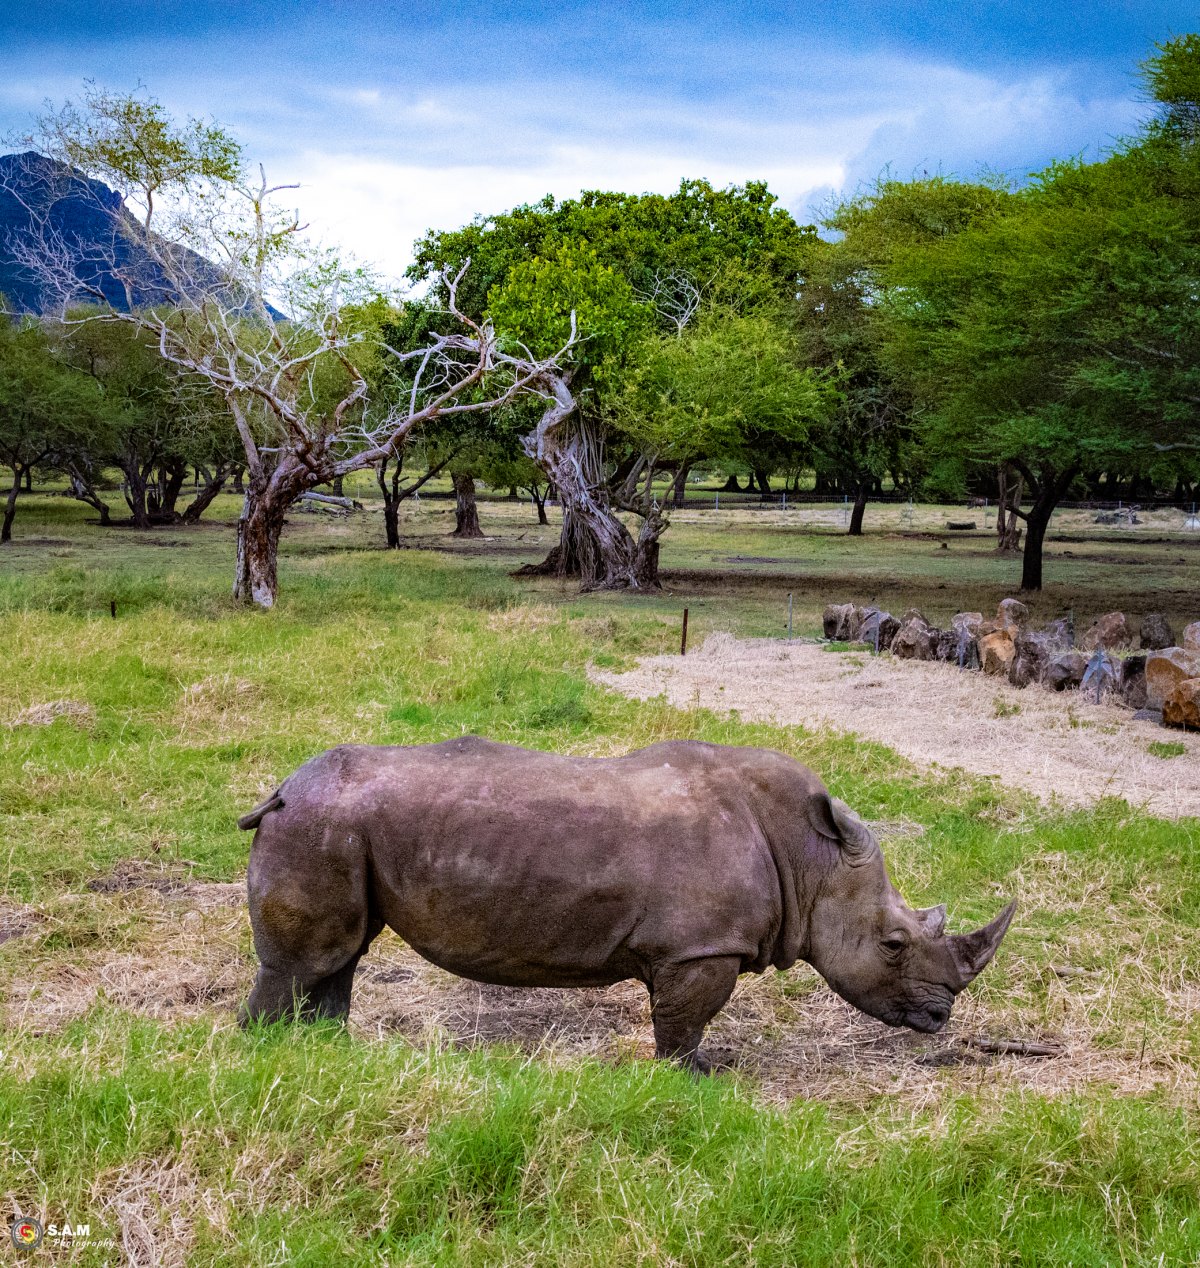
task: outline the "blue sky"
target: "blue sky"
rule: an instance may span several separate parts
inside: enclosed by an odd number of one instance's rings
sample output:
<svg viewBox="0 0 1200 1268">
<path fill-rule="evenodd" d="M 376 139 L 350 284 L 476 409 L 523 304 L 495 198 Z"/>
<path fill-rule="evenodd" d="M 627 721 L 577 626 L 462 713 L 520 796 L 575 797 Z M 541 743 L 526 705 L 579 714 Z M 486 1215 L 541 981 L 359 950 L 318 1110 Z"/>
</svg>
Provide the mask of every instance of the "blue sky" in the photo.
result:
<svg viewBox="0 0 1200 1268">
<path fill-rule="evenodd" d="M 0 3 L 0 133 L 20 128 L 47 98 L 59 104 L 89 78 L 117 90 L 140 83 L 174 111 L 215 117 L 230 127 L 273 179 L 302 182 L 295 199 L 317 235 L 397 274 L 418 233 L 552 193 L 568 197 L 583 188 L 670 191 L 682 177 L 706 176 L 719 185 L 763 177 L 798 217 L 889 170 L 902 177 L 928 170 L 970 177 L 985 165 L 1019 179 L 1056 156 L 1099 154 L 1146 115 L 1135 71 L 1155 42 L 1199 26 L 1194 5 L 1149 0 L 1127 3 L 805 3 L 543 4 L 523 0 L 405 4 L 125 0 L 20 4 Z"/>
</svg>

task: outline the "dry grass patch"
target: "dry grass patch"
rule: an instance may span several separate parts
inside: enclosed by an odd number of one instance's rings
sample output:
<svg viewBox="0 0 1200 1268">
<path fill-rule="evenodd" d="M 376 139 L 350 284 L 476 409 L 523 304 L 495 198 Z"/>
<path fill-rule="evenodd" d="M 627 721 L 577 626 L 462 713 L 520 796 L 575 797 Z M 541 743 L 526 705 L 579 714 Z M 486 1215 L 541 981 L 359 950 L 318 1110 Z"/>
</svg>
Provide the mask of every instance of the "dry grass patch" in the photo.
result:
<svg viewBox="0 0 1200 1268">
<path fill-rule="evenodd" d="M 759 639 L 739 640 L 719 632 L 709 637 L 700 650 L 685 657 L 663 655 L 644 658 L 628 674 L 592 670 L 593 679 L 637 699 L 665 696 L 674 707 L 735 711 L 742 719 L 838 728 L 884 744 L 917 764 L 961 768 L 1028 791 L 1050 804 L 1089 806 L 1106 797 L 1119 797 L 1155 815 L 1172 818 L 1200 815 L 1200 736 L 1179 736 L 1186 751 L 1168 763 L 1149 754 L 1147 744 L 1162 737 L 1162 728 L 1115 704 L 1090 702 L 1082 692 L 1058 694 L 1036 687 L 1019 690 L 997 679 L 941 663 L 901 661 L 892 657 L 831 654 L 818 644 Z"/>
<path fill-rule="evenodd" d="M 48 726 L 60 718 L 66 718 L 79 728 L 87 728 L 94 722 L 95 714 L 90 705 L 80 701 L 68 699 L 62 699 L 53 701 L 31 705 L 21 710 L 7 725 L 11 728 L 26 726 Z"/>
</svg>

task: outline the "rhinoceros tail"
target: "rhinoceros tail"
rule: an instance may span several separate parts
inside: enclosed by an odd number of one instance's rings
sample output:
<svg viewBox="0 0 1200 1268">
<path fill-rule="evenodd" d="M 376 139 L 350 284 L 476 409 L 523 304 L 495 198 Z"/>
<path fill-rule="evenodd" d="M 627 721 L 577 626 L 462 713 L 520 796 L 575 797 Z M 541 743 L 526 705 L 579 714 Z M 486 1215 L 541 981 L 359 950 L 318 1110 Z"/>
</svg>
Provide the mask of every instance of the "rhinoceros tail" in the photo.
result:
<svg viewBox="0 0 1200 1268">
<path fill-rule="evenodd" d="M 285 803 L 278 791 L 237 820 L 238 829 L 245 831 L 257 828 L 264 817 L 268 814 L 283 807 Z"/>
</svg>

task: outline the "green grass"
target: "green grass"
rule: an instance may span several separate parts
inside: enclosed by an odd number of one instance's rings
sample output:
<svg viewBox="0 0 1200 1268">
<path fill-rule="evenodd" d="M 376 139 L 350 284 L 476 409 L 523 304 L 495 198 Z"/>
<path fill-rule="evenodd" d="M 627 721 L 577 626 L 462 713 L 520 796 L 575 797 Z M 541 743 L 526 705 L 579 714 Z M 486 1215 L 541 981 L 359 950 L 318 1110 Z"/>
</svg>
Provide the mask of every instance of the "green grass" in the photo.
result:
<svg viewBox="0 0 1200 1268">
<path fill-rule="evenodd" d="M 627 1264 L 1188 1264 L 1200 1259 L 1200 1139 L 1194 982 L 1200 979 L 1200 824 L 1152 819 L 1122 802 L 1054 815 L 1021 794 L 947 770 L 918 771 L 879 744 L 621 698 L 591 683 L 587 666 L 622 667 L 638 654 L 677 651 L 679 609 L 690 605 L 696 638 L 715 627 L 782 636 L 788 588 L 797 592 L 797 632 L 816 631 L 824 600 L 864 597 L 865 579 L 887 577 L 894 611 L 934 595 L 946 610 L 984 606 L 1012 568 L 983 545 L 958 570 L 931 546 L 883 534 L 856 543 L 749 522 L 676 525 L 663 551 L 673 592 L 645 599 L 580 595 L 555 582 L 516 583 L 507 572 L 555 536 L 528 523 L 528 508 L 483 507 L 502 539 L 479 550 L 443 549 L 447 507 L 414 510 L 406 530 L 424 549 L 373 551 L 378 518 L 330 523 L 297 515 L 285 538 L 280 606 L 270 615 L 236 609 L 228 598 L 234 502 L 224 498 L 214 526 L 144 535 L 84 526 L 80 507 L 37 497 L 19 508 L 15 548 L 0 559 L 0 610 L 7 646 L 1 724 L 35 703 L 78 700 L 91 714 L 0 730 L 1 907 L 34 922 L 0 947 L 0 999 L 19 999 L 0 1038 L 0 1185 L 10 1209 L 149 1238 L 157 1253 L 199 1263 Z M 917 1083 L 790 1100 L 743 1073 L 700 1082 L 654 1062 L 362 1037 L 332 1029 L 236 1031 L 227 1000 L 185 1019 L 107 1000 L 104 967 L 126 952 L 168 965 L 197 938 L 185 904 L 168 912 L 137 895 L 91 893 L 87 884 L 127 860 L 213 882 L 241 879 L 250 842 L 233 820 L 304 759 L 336 742 L 419 743 L 468 732 L 562 752 L 617 753 L 670 736 L 773 746 L 802 758 L 865 817 L 924 828 L 888 841 L 896 881 L 914 903 L 948 902 L 956 928 L 987 920 L 1009 892 L 1022 902 L 1005 949 L 959 1008 L 1000 1033 L 1063 1036 L 1074 1055 L 1044 1087 L 1018 1065 L 946 1068 Z M 1109 563 L 1078 564 L 1069 599 L 1080 613 L 1112 600 Z M 231 911 L 219 930 L 243 988 L 254 968 L 244 912 Z M 93 1003 L 62 1017 L 38 1004 L 78 982 L 101 983 Z M 786 1038 L 791 994 L 809 981 L 802 970 L 764 982 Z M 717 558 L 788 555 L 788 575 L 733 572 Z M 111 1251 L 80 1247 L 72 1262 L 112 1263 Z M 1138 603 L 1157 600 L 1152 578 Z"/>
<path fill-rule="evenodd" d="M 1147 751 L 1152 755 L 1164 759 L 1168 759 L 1183 755 L 1186 751 L 1186 745 L 1179 741 L 1151 741 L 1147 746 Z"/>
</svg>

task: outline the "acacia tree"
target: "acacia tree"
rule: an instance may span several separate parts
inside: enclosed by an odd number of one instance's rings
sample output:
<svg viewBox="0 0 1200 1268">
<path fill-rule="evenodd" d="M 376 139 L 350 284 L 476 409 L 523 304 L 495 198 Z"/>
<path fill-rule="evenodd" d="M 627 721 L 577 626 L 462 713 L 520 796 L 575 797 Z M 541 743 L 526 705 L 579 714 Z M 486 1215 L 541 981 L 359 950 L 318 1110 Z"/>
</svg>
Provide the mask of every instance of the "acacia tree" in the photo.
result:
<svg viewBox="0 0 1200 1268">
<path fill-rule="evenodd" d="M 234 597 L 267 608 L 276 600 L 278 544 L 286 510 L 304 492 L 396 456 L 412 432 L 436 419 L 493 409 L 538 381 L 554 363 L 555 353 L 540 363 L 498 347 L 492 325 L 463 313 L 456 299 L 469 262 L 442 277 L 443 317 L 452 333 L 428 332 L 422 346 L 392 352 L 412 369 L 408 391 L 387 401 L 373 400 L 366 370 L 379 329 L 367 300 L 375 290 L 370 278 L 307 243 L 298 215 L 279 210 L 279 197 L 292 187 L 271 185 L 262 170 L 250 180 L 237 145 L 222 129 L 195 119 L 176 125 L 156 102 L 95 92 L 41 120 L 30 140 L 77 197 L 96 197 L 110 219 L 111 233 L 98 271 L 95 241 L 85 245 L 56 229 L 51 216 L 54 189 L 31 212 L 36 229 L 23 245 L 23 262 L 57 298 L 60 311 L 82 300 L 100 308 L 99 320 L 128 323 L 152 336 L 163 359 L 219 391 L 241 443 L 246 470 L 245 498 L 238 526 Z M 123 201 L 115 212 L 105 201 L 104 179 L 115 185 Z M 124 303 L 114 302 L 112 278 Z"/>
<path fill-rule="evenodd" d="M 58 453 L 88 431 L 100 404 L 94 385 L 56 359 L 42 325 L 28 320 L 18 325 L 0 317 L 0 460 L 12 475 L 0 527 L 0 544 L 9 543 L 21 485 L 37 466 L 54 465 Z"/>
<path fill-rule="evenodd" d="M 847 534 L 861 535 L 866 504 L 883 476 L 898 469 L 911 438 L 911 405 L 902 380 L 885 364 L 883 332 L 870 256 L 860 252 L 858 241 L 844 238 L 836 242 L 814 244 L 798 293 L 799 339 L 805 363 L 824 371 L 838 385 L 831 407 L 812 430 L 812 461 L 819 477 L 833 475 L 836 491 L 853 495 L 853 506 Z"/>
</svg>

